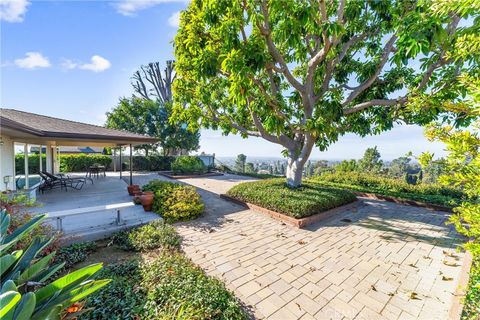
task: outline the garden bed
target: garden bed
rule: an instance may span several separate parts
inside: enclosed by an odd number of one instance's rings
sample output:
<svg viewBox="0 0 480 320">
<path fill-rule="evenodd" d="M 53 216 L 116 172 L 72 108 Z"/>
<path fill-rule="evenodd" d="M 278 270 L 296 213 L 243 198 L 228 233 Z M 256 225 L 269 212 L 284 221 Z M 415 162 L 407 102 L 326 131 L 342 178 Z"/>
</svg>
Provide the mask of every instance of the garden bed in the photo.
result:
<svg viewBox="0 0 480 320">
<path fill-rule="evenodd" d="M 218 176 L 222 176 L 225 174 L 218 172 L 214 172 L 200 173 L 194 174 L 196 173 L 190 174 L 176 174 L 172 171 L 159 171 L 158 174 L 165 177 L 172 179 L 181 179 L 198 178 L 207 177 Z"/>
<path fill-rule="evenodd" d="M 76 261 L 74 269 L 92 262 L 104 262 L 105 267 L 97 276 L 112 279 L 111 283 L 88 297 L 85 304 L 85 309 L 92 309 L 78 317 L 79 320 L 94 319 L 215 319 L 248 319 L 247 313 L 239 300 L 225 286 L 220 280 L 209 276 L 184 255 L 180 248 L 181 239 L 173 227 L 160 221 L 157 221 L 129 231 L 123 231 L 109 240 L 97 242 L 95 251 L 82 259 L 77 258 L 79 253 L 84 253 L 84 246 L 71 247 L 63 250 L 70 255 L 63 258 L 67 261 Z"/>
<path fill-rule="evenodd" d="M 230 189 L 224 197 L 238 202 L 255 210 L 266 213 L 270 216 L 299 227 L 318 221 L 332 214 L 331 210 L 354 202 L 356 198 L 354 194 L 348 191 L 326 187 L 308 180 L 304 181 L 301 187 L 295 189 L 291 189 L 286 186 L 284 178 L 276 179 L 264 180 L 242 183 Z"/>
</svg>

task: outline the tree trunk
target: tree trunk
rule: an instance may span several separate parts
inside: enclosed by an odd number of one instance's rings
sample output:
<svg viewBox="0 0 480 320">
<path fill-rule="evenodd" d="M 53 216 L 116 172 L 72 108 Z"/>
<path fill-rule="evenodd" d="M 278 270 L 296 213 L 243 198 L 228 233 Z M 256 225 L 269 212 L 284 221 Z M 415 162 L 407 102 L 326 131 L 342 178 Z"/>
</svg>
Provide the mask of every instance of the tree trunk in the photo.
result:
<svg viewBox="0 0 480 320">
<path fill-rule="evenodd" d="M 287 185 L 291 188 L 295 188 L 300 186 L 302 181 L 303 171 L 305 161 L 303 161 L 289 157 L 287 165 L 286 172 Z"/>
</svg>

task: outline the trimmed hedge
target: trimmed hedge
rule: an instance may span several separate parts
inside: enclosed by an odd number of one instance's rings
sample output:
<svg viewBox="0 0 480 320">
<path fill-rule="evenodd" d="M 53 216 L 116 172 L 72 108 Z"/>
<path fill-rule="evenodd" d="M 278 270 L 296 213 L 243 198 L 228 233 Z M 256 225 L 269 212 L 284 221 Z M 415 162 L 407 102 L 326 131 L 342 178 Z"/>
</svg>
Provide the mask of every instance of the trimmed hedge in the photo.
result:
<svg viewBox="0 0 480 320">
<path fill-rule="evenodd" d="M 154 249 L 160 249 L 175 250 L 180 249 L 181 238 L 172 226 L 166 224 L 160 220 L 156 220 L 140 227 L 129 230 L 121 231 L 115 234 L 112 238 L 112 242 L 123 250 L 130 251 L 146 251 Z"/>
<path fill-rule="evenodd" d="M 176 157 L 170 156 L 151 155 L 149 156 L 133 156 L 133 170 L 140 171 L 167 171 L 171 170 L 171 165 L 175 158 Z"/>
<path fill-rule="evenodd" d="M 206 173 L 208 170 L 203 161 L 199 158 L 195 156 L 180 156 L 175 159 L 171 165 L 171 170 L 176 174 L 199 174 Z"/>
<path fill-rule="evenodd" d="M 204 205 L 199 194 L 196 191 L 195 187 L 164 181 L 154 180 L 143 186 L 142 191 L 153 191 L 154 193 L 153 211 L 161 215 L 167 222 L 172 223 L 178 221 L 185 221 L 193 219 L 201 215 L 204 210 Z"/>
<path fill-rule="evenodd" d="M 402 199 L 418 201 L 441 205 L 449 207 L 457 206 L 461 201 L 463 194 L 460 190 L 443 186 L 438 184 L 424 184 L 412 185 L 407 183 L 403 180 L 401 180 L 368 174 L 355 172 L 344 172 L 340 173 L 325 173 L 312 179 L 323 185 L 362 192 L 372 193 L 400 198 Z"/>
<path fill-rule="evenodd" d="M 335 188 L 326 187 L 312 181 L 305 180 L 301 187 L 293 189 L 287 187 L 284 178 L 278 179 L 273 179 L 242 183 L 237 185 L 230 189 L 227 193 L 231 197 L 263 207 L 296 218 L 304 218 L 357 200 L 354 194 L 348 191 Z"/>
<path fill-rule="evenodd" d="M 60 172 L 84 172 L 89 167 L 95 164 L 99 164 L 104 166 L 108 168 L 112 161 L 111 156 L 105 155 L 93 154 L 95 155 L 83 154 L 63 154 L 59 156 L 60 162 Z"/>
<path fill-rule="evenodd" d="M 39 173 L 40 169 L 39 164 L 39 160 L 40 156 L 37 154 L 29 154 L 28 165 L 30 174 L 35 174 Z M 15 171 L 17 175 L 20 174 L 24 174 L 25 165 L 24 158 L 24 154 L 16 154 L 15 157 Z M 43 168 L 46 168 L 46 155 L 42 153 Z"/>
</svg>

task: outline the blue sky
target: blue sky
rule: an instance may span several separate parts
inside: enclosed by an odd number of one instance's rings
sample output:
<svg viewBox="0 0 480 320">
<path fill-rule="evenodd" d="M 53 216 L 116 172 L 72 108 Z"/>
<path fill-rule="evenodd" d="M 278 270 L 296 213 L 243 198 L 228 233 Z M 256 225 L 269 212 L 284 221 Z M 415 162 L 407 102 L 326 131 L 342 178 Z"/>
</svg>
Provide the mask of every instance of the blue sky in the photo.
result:
<svg viewBox="0 0 480 320">
<path fill-rule="evenodd" d="M 1 71 L 1 106 L 94 124 L 103 124 L 106 111 L 114 107 L 120 96 L 131 96 L 130 77 L 140 65 L 153 61 L 163 61 L 173 58 L 172 40 L 175 34 L 178 12 L 187 6 L 187 2 L 163 0 L 87 1 L 48 1 L 2 0 L 0 5 Z M 352 135 L 344 136 L 326 152 L 314 151 L 311 158 L 324 159 L 360 158 L 367 147 L 377 145 L 383 157 L 388 160 L 412 151 L 417 154 L 428 149 L 438 156 L 443 155 L 443 145 L 430 143 L 424 138 L 422 129 L 416 126 L 400 126 L 379 136 L 363 138 Z M 223 137 L 219 132 L 203 130 L 200 151 L 225 156 L 232 156 L 241 153 L 252 156 L 280 156 L 281 147 L 257 138 L 242 139 L 238 136 Z"/>
</svg>

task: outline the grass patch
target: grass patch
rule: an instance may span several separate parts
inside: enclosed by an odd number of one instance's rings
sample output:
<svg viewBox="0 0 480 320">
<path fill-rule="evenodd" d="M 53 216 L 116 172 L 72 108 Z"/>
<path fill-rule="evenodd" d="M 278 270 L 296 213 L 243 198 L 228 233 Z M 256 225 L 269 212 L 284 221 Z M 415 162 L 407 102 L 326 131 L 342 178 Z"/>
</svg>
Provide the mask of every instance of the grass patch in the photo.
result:
<svg viewBox="0 0 480 320">
<path fill-rule="evenodd" d="M 470 272 L 470 277 L 467 291 L 464 303 L 464 306 L 461 318 L 463 320 L 477 320 L 480 314 L 480 255 L 476 255 L 473 260 L 472 265 Z"/>
<path fill-rule="evenodd" d="M 450 207 L 458 206 L 463 197 L 463 193 L 457 189 L 446 187 L 436 184 L 427 184 L 411 185 L 401 180 L 354 172 L 346 172 L 342 173 L 326 173 L 311 179 L 325 186 L 334 187 L 355 191 L 378 194 L 407 200 L 411 200 L 435 204 Z"/>
<path fill-rule="evenodd" d="M 146 251 L 154 249 L 163 249 L 172 250 L 180 248 L 181 241 L 181 237 L 178 235 L 173 227 L 159 220 L 156 220 L 148 224 L 129 230 L 121 231 L 112 236 L 112 243 L 124 250 L 129 251 Z"/>
<path fill-rule="evenodd" d="M 150 191 L 154 192 L 153 211 L 161 215 L 167 222 L 171 223 L 179 221 L 187 221 L 195 218 L 201 215 L 204 210 L 204 205 L 200 196 L 194 187 L 165 181 L 154 180 L 143 186 L 143 191 Z"/>
<path fill-rule="evenodd" d="M 227 193 L 231 197 L 263 207 L 296 218 L 303 218 L 349 203 L 355 201 L 356 197 L 351 192 L 336 188 L 326 187 L 309 180 L 305 180 L 300 188 L 293 189 L 287 188 L 284 177 L 275 179 L 247 182 L 239 184 L 230 189 Z"/>
</svg>

